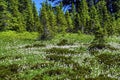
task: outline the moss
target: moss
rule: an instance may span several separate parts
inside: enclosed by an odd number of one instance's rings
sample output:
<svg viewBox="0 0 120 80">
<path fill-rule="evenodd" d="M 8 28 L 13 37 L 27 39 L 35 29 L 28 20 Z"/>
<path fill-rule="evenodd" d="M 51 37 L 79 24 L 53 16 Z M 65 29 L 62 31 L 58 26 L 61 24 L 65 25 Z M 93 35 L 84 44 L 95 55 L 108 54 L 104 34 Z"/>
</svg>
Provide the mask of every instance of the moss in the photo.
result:
<svg viewBox="0 0 120 80">
<path fill-rule="evenodd" d="M 106 54 L 101 54 L 97 56 L 96 56 L 99 63 L 102 63 L 106 65 L 112 66 L 116 65 L 120 65 L 120 55 L 116 55 Z"/>
<path fill-rule="evenodd" d="M 43 77 L 44 75 L 39 74 L 37 75 L 36 76 L 31 79 L 33 80 L 44 80 Z"/>
<path fill-rule="evenodd" d="M 33 44 L 33 47 L 45 47 L 47 45 L 43 44 Z"/>
<path fill-rule="evenodd" d="M 67 70 L 62 68 L 58 69 L 60 68 L 56 69 L 54 69 L 48 70 L 42 73 L 35 76 L 32 80 L 44 80 L 44 76 L 46 75 L 51 76 L 55 76 L 60 75 L 67 74 L 71 73 Z"/>
<path fill-rule="evenodd" d="M 45 47 L 47 45 L 43 44 L 34 44 L 30 45 L 27 45 L 22 48 L 28 48 L 39 47 Z"/>
<path fill-rule="evenodd" d="M 78 54 L 78 52 L 64 48 L 52 48 L 45 51 L 47 52 L 45 53 L 49 54 L 53 53 L 58 54 Z"/>
<path fill-rule="evenodd" d="M 7 56 L 2 56 L 1 55 L 0 60 L 9 59 L 9 58 L 14 59 L 21 59 L 23 57 L 20 55 L 13 55 L 15 56 L 5 55 Z"/>
<path fill-rule="evenodd" d="M 0 60 L 3 60 L 7 58 L 12 57 L 10 56 L 6 55 L 8 56 L 0 56 Z"/>
<path fill-rule="evenodd" d="M 48 67 L 50 67 L 54 65 L 53 63 L 38 63 L 33 65 L 32 64 L 31 69 L 38 69 Z"/>
<path fill-rule="evenodd" d="M 4 79 L 8 77 L 11 78 L 12 78 L 14 74 L 15 76 L 18 72 L 19 66 L 16 64 L 11 64 L 13 65 L 3 66 L 4 65 L 0 66 L 0 78 L 3 78 Z"/>
<path fill-rule="evenodd" d="M 56 44 L 59 46 L 69 45 L 73 45 L 73 43 L 69 43 L 68 40 L 64 39 L 63 39 L 58 43 Z"/>
<path fill-rule="evenodd" d="M 99 75 L 98 77 L 92 78 L 88 78 L 84 80 L 117 80 L 119 79 L 109 77 L 104 75 Z"/>
<path fill-rule="evenodd" d="M 48 55 L 45 57 L 49 60 L 58 61 L 64 61 L 72 59 L 70 58 L 72 57 L 68 57 L 57 55 Z"/>
<path fill-rule="evenodd" d="M 63 69 L 54 69 L 56 70 L 52 69 L 54 70 L 49 70 L 43 73 L 44 74 L 46 74 L 50 76 L 54 75 L 58 75 L 67 74 L 69 72 L 67 70 Z"/>
<path fill-rule="evenodd" d="M 84 76 L 85 78 L 85 75 L 89 75 L 91 73 L 91 69 L 88 67 L 83 67 L 78 64 L 79 63 L 74 63 L 73 66 L 73 71 L 77 73 L 76 75 L 80 76 Z"/>
</svg>

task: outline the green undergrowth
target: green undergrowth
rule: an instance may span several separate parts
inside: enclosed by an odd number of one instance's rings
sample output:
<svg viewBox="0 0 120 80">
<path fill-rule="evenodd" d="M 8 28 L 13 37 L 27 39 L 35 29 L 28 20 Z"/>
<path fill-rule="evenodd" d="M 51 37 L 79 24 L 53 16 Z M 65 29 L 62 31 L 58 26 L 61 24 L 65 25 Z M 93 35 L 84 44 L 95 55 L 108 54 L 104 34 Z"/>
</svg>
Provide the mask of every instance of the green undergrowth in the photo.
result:
<svg viewBox="0 0 120 80">
<path fill-rule="evenodd" d="M 63 35 L 64 34 L 57 34 L 52 40 L 40 41 L 37 40 L 38 36 L 38 32 L 24 32 L 20 33 L 12 31 L 7 31 L 5 32 L 0 32 L 0 80 L 119 80 L 120 73 L 119 65 L 120 67 L 120 48 L 119 43 L 120 45 L 120 41 L 119 37 L 110 37 L 106 39 L 107 44 L 108 46 L 102 49 L 94 49 L 92 53 L 94 53 L 93 55 L 89 50 L 90 43 L 92 42 L 94 37 L 90 35 L 80 34 L 73 34 L 67 33 Z"/>
</svg>

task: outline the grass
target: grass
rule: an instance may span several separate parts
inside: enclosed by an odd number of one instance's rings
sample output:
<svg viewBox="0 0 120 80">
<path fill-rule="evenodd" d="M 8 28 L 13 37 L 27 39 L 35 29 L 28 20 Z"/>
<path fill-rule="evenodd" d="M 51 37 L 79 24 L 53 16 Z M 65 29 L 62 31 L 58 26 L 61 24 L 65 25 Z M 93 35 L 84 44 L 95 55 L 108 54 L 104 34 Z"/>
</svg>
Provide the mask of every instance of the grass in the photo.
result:
<svg viewBox="0 0 120 80">
<path fill-rule="evenodd" d="M 90 35 L 80 34 L 72 34 L 68 33 L 63 35 L 64 34 L 60 34 L 56 35 L 54 39 L 47 41 L 37 41 L 38 33 L 34 32 L 31 33 L 27 32 L 19 33 L 12 31 L 8 31 L 4 32 L 0 32 L 0 80 L 69 80 L 119 80 L 120 72 L 119 65 L 120 67 L 120 58 L 119 60 L 120 54 L 120 38 L 114 36 L 106 39 L 107 43 L 112 47 L 100 50 L 96 50 L 93 55 L 89 52 L 88 48 L 94 37 Z"/>
</svg>

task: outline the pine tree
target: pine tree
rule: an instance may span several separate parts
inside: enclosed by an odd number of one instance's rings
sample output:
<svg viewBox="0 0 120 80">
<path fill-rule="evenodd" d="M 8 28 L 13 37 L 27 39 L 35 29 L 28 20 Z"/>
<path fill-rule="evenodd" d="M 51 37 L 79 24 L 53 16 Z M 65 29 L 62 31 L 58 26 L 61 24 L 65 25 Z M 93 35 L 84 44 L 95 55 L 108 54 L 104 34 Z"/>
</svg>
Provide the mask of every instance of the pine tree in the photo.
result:
<svg viewBox="0 0 120 80">
<path fill-rule="evenodd" d="M 6 30 L 10 27 L 11 21 L 12 20 L 10 20 L 12 16 L 11 15 L 7 10 L 7 3 L 5 1 L 1 0 L 0 1 L 0 31 L 2 31 Z"/>
<path fill-rule="evenodd" d="M 83 34 L 85 32 L 85 28 L 87 24 L 87 21 L 89 21 L 89 14 L 88 9 L 88 5 L 86 1 L 87 0 L 81 0 L 80 5 L 80 9 L 78 13 L 80 14 L 80 19 L 82 26 L 81 30 Z"/>
<path fill-rule="evenodd" d="M 19 11 L 23 14 L 26 28 L 26 30 L 32 32 L 30 31 L 34 31 L 34 17 L 33 13 L 32 9 L 33 11 L 32 6 L 32 0 L 19 0 Z"/>
<path fill-rule="evenodd" d="M 61 8 L 61 6 L 57 6 L 56 8 L 56 12 L 57 20 L 58 32 L 63 32 L 64 33 L 66 31 L 67 27 L 67 23 L 63 12 Z"/>
<path fill-rule="evenodd" d="M 40 18 L 42 26 L 41 34 L 42 32 L 40 39 L 45 40 L 52 38 L 51 37 L 50 29 L 50 25 L 49 18 L 47 12 L 47 4 L 43 3 L 42 6 L 42 8 L 40 12 Z"/>
<path fill-rule="evenodd" d="M 98 12 L 93 4 L 90 8 L 89 12 L 90 10 L 89 14 L 90 18 L 90 20 L 89 20 L 87 29 L 88 33 L 91 33 L 96 34 L 96 31 L 99 31 L 96 29 L 99 29 L 101 27 L 99 17 Z"/>
<path fill-rule="evenodd" d="M 72 20 L 73 30 L 72 32 L 76 32 L 75 27 L 76 27 L 75 23 L 76 24 L 75 20 L 76 22 L 75 18 L 76 19 L 75 15 L 76 17 L 76 11 L 75 6 L 72 2 L 72 7 L 71 16 Z"/>
<path fill-rule="evenodd" d="M 40 28 L 40 22 L 38 13 L 36 9 L 35 2 L 33 2 L 33 5 L 32 3 L 33 6 L 32 7 L 33 11 L 32 9 L 33 12 L 34 22 L 33 26 L 34 30 L 32 31 L 38 31 L 38 28 Z"/>
<path fill-rule="evenodd" d="M 99 13 L 97 9 L 96 9 L 94 5 L 92 5 L 90 9 L 89 15 L 90 15 L 89 27 L 90 26 L 88 29 L 90 30 L 90 33 L 92 30 L 92 34 L 93 33 L 95 37 L 93 41 L 92 41 L 90 46 L 89 47 L 89 51 L 92 53 L 94 53 L 94 50 L 99 49 L 105 48 L 106 44 L 105 39 L 105 34 L 104 29 L 105 28 L 101 27 L 99 16 Z"/>
<path fill-rule="evenodd" d="M 75 18 L 74 21 L 74 32 L 77 32 L 83 29 L 81 27 L 80 15 L 78 13 L 73 17 Z"/>
<path fill-rule="evenodd" d="M 104 28 L 105 33 L 109 36 L 114 34 L 115 32 L 115 30 L 113 24 L 112 17 L 109 12 L 107 8 L 106 3 L 104 0 L 101 0 L 97 6 L 99 13 L 99 17 L 101 20 L 101 24 L 102 28 Z"/>
<path fill-rule="evenodd" d="M 28 0 L 28 2 L 26 6 L 27 6 L 27 7 L 26 11 L 27 9 L 26 16 L 26 22 L 27 20 L 26 26 L 26 30 L 32 32 L 30 31 L 34 31 L 34 18 L 33 13 L 32 9 L 33 11 L 32 6 L 32 1 L 30 0 Z"/>
<path fill-rule="evenodd" d="M 18 0 L 8 0 L 8 4 L 9 2 L 8 6 L 8 10 L 12 15 L 10 28 L 8 29 L 18 31 L 24 31 L 25 30 L 25 26 L 23 20 L 23 18 L 21 14 L 18 9 L 18 3 L 19 5 Z"/>
<path fill-rule="evenodd" d="M 73 24 L 72 19 L 69 12 L 67 11 L 65 15 L 67 23 L 67 32 L 72 32 L 73 28 Z"/>
<path fill-rule="evenodd" d="M 52 36 L 54 37 L 57 32 L 57 23 L 56 16 L 53 10 L 52 8 L 51 10 L 51 6 L 48 11 L 48 16 L 49 14 L 48 18 L 49 16 L 49 21 L 51 33 Z"/>
</svg>

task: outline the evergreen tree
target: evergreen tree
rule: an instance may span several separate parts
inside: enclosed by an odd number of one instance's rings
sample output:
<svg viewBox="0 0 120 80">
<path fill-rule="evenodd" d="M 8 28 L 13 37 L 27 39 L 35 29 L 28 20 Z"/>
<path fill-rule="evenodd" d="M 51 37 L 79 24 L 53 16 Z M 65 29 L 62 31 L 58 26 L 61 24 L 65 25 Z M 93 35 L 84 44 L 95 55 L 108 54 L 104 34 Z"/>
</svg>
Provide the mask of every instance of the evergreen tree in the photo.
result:
<svg viewBox="0 0 120 80">
<path fill-rule="evenodd" d="M 29 31 L 34 31 L 34 17 L 33 13 L 32 9 L 33 11 L 32 6 L 32 0 L 28 0 L 27 2 L 28 2 L 26 6 L 27 6 L 27 7 L 26 11 L 27 9 L 26 16 L 26 30 Z"/>
<path fill-rule="evenodd" d="M 34 31 L 34 15 L 32 9 L 33 11 L 32 6 L 32 0 L 19 0 L 19 11 L 23 14 L 26 28 L 27 31 Z"/>
<path fill-rule="evenodd" d="M 88 23 L 87 29 L 88 33 L 91 33 L 96 34 L 96 31 L 99 31 L 96 29 L 99 29 L 101 27 L 99 18 L 98 13 L 98 12 L 93 4 L 90 9 L 89 16 L 90 14 L 90 19 Z"/>
<path fill-rule="evenodd" d="M 1 0 L 0 1 L 0 31 L 7 30 L 7 28 L 11 27 L 10 26 L 11 18 L 12 16 L 11 15 L 7 10 L 7 3 L 5 1 Z"/>
<path fill-rule="evenodd" d="M 89 26 L 91 26 L 87 29 L 91 30 L 89 31 L 93 33 L 95 37 L 93 41 L 92 41 L 90 46 L 89 47 L 89 51 L 93 53 L 94 53 L 94 50 L 99 49 L 105 48 L 106 43 L 105 40 L 105 35 L 104 28 L 101 27 L 99 17 L 98 12 L 95 7 L 94 4 L 90 9 L 90 14 L 89 12 L 90 16 Z"/>
<path fill-rule="evenodd" d="M 33 26 L 34 30 L 32 31 L 38 31 L 38 28 L 40 28 L 40 22 L 38 13 L 36 9 L 35 3 L 33 1 L 33 8 L 32 6 L 33 11 L 32 9 L 33 12 L 34 22 Z"/>
<path fill-rule="evenodd" d="M 25 30 L 25 26 L 23 20 L 23 18 L 21 14 L 18 9 L 18 3 L 19 5 L 18 0 L 8 0 L 8 4 L 9 2 L 8 6 L 8 10 L 12 15 L 10 28 L 8 29 L 18 31 L 24 31 Z"/>
<path fill-rule="evenodd" d="M 48 18 L 49 16 L 49 22 L 51 31 L 51 35 L 54 37 L 57 32 L 57 25 L 56 14 L 55 16 L 53 9 L 52 11 L 51 6 L 48 11 L 48 16 L 49 14 Z"/>
<path fill-rule="evenodd" d="M 80 9 L 78 13 L 80 14 L 80 20 L 82 25 L 81 28 L 82 33 L 86 32 L 85 31 L 85 28 L 87 24 L 87 23 L 89 20 L 89 14 L 88 9 L 88 5 L 86 1 L 87 0 L 81 0 L 80 5 Z"/>
<path fill-rule="evenodd" d="M 72 32 L 73 28 L 73 24 L 72 19 L 69 12 L 67 11 L 65 15 L 67 23 L 67 32 Z"/>
<path fill-rule="evenodd" d="M 60 6 L 57 6 L 56 8 L 56 12 L 57 20 L 58 32 L 65 32 L 67 28 L 67 23 L 63 12 Z"/>
<path fill-rule="evenodd" d="M 72 20 L 73 30 L 72 32 L 76 32 L 75 27 L 76 27 L 75 23 L 76 24 L 75 20 L 76 22 L 75 18 L 76 19 L 75 15 L 76 17 L 76 11 L 75 6 L 72 2 L 72 7 L 71 16 Z M 80 19 L 79 18 L 79 20 L 80 20 Z"/>
<path fill-rule="evenodd" d="M 41 37 L 42 40 L 46 40 L 51 38 L 51 35 L 50 30 L 51 32 L 49 19 L 47 12 L 48 11 L 47 8 L 47 4 L 43 3 L 42 6 L 42 8 L 40 12 L 40 18 L 42 26 L 41 34 L 42 32 Z"/>
<path fill-rule="evenodd" d="M 112 17 L 111 17 L 109 12 L 108 11 L 106 4 L 107 3 L 103 0 L 101 0 L 97 6 L 99 13 L 99 17 L 101 20 L 101 25 L 104 29 L 108 36 L 113 35 L 115 32 L 113 24 Z"/>
<path fill-rule="evenodd" d="M 78 31 L 82 30 L 81 25 L 80 15 L 78 13 L 73 17 L 75 18 L 74 23 L 74 32 L 78 32 Z"/>
</svg>

